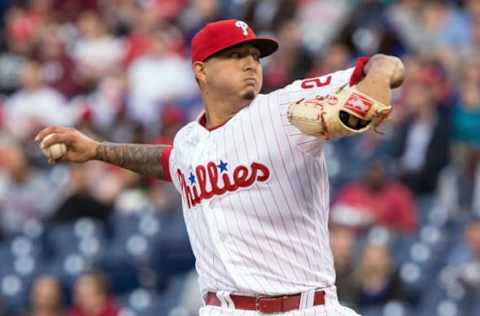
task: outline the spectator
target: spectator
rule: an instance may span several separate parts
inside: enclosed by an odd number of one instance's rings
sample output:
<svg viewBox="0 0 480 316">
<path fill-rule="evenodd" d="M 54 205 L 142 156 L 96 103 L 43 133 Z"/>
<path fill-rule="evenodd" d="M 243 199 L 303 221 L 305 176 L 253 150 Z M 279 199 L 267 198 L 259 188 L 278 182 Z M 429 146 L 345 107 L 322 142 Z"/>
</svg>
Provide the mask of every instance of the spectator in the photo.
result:
<svg viewBox="0 0 480 316">
<path fill-rule="evenodd" d="M 18 143 L 3 140 L 3 142 L 0 146 L 0 171 L 2 174 L 3 181 L 0 192 L 0 210 L 2 229 L 9 233 L 14 233 L 19 232 L 25 223 L 31 219 L 39 221 L 47 218 L 61 202 L 65 193 L 61 176 L 52 178 L 47 170 L 40 170 L 33 168 L 25 154 L 23 147 Z"/>
<path fill-rule="evenodd" d="M 286 20 L 279 25 L 278 30 L 278 38 L 282 45 L 282 49 L 270 58 L 268 66 L 265 71 L 264 78 L 264 84 L 263 89 L 266 91 L 272 91 L 283 87 L 298 78 L 305 78 L 312 67 L 312 58 L 308 52 L 303 46 L 301 40 L 301 32 L 295 20 Z"/>
<path fill-rule="evenodd" d="M 152 41 L 149 35 L 150 35 L 159 24 L 157 11 L 152 10 L 147 11 L 138 12 L 132 17 L 133 21 L 131 24 L 132 30 L 126 39 L 125 48 L 125 53 L 122 62 L 127 67 L 131 65 L 136 59 L 145 55 L 152 49 Z"/>
<path fill-rule="evenodd" d="M 464 144 L 466 145 L 458 145 L 453 148 L 455 158 L 442 172 L 439 178 L 438 191 L 437 195 L 438 203 L 438 207 L 455 217 L 471 214 L 473 212 L 480 215 L 480 147 L 477 145 Z"/>
<path fill-rule="evenodd" d="M 480 48 L 480 15 L 473 19 L 471 21 L 471 38 L 468 44 L 462 49 L 461 53 L 467 61 L 472 55 L 473 55 L 478 53 Z M 477 1 L 473 1 L 471 2 L 475 2 Z"/>
<path fill-rule="evenodd" d="M 41 21 L 35 14 L 30 14 L 25 8 L 19 7 L 13 7 L 7 12 L 6 25 L 7 37 L 15 51 L 26 56 L 27 57 L 32 54 L 37 40 L 38 32 L 42 26 Z"/>
<path fill-rule="evenodd" d="M 272 30 L 279 30 L 283 24 L 287 23 L 293 19 L 297 14 L 298 6 L 294 1 L 290 0 L 268 1 L 261 1 L 255 0 L 249 2 L 245 9 L 245 13 L 244 20 L 258 32 L 268 32 Z"/>
<path fill-rule="evenodd" d="M 162 144 L 172 144 L 173 146 L 173 141 L 176 134 L 187 122 L 187 115 L 183 109 L 178 106 L 174 104 L 167 104 L 162 110 L 161 118 L 161 122 L 162 128 L 160 134 L 161 136 L 155 139 L 155 143 Z"/>
<path fill-rule="evenodd" d="M 307 77 L 315 77 L 330 73 L 337 71 L 341 69 L 347 69 L 348 65 L 350 59 L 351 53 L 347 46 L 339 42 L 331 44 L 327 49 L 325 53 L 314 61 L 314 65 L 313 70 Z"/>
<path fill-rule="evenodd" d="M 303 42 L 307 49 L 312 52 L 320 52 L 325 49 L 333 42 L 338 41 L 338 36 L 343 26 L 348 23 L 350 14 L 354 11 L 357 4 L 348 0 L 325 0 L 321 1 L 307 0 L 302 1 L 297 1 L 300 5 L 298 9 L 297 18 L 300 25 Z"/>
<path fill-rule="evenodd" d="M 72 58 L 66 53 L 66 44 L 62 38 L 59 26 L 55 25 L 45 29 L 45 31 L 41 34 L 39 44 L 39 59 L 42 64 L 42 73 L 47 84 L 59 92 L 63 94 L 64 97 L 69 98 L 79 93 L 80 89 L 78 78 L 77 68 Z"/>
<path fill-rule="evenodd" d="M 362 311 L 382 306 L 391 301 L 404 301 L 406 296 L 401 282 L 397 272 L 391 255 L 387 246 L 383 244 L 376 244 L 370 243 L 365 246 L 355 273 L 355 277 L 354 281 L 356 285 L 355 296 L 356 305 Z"/>
<path fill-rule="evenodd" d="M 0 53 L 0 93 L 13 93 L 19 86 L 19 73 L 22 64 L 26 61 L 30 48 L 22 38 L 10 31 L 3 34 L 4 44 Z M 10 19 L 14 19 L 12 17 L 17 9 L 10 9 L 7 14 L 6 20 L 8 25 Z"/>
<path fill-rule="evenodd" d="M 147 194 L 150 202 L 151 201 L 152 205 L 155 209 L 159 213 L 166 216 L 178 216 L 181 208 L 181 199 L 178 197 L 177 192 L 168 185 L 161 181 L 152 182 L 150 186 L 149 186 Z"/>
<path fill-rule="evenodd" d="M 332 221 L 335 223 L 342 223 L 362 227 L 368 227 L 372 225 L 379 225 L 394 231 L 404 233 L 410 233 L 416 228 L 415 201 L 414 197 L 408 188 L 394 180 L 390 180 L 386 178 L 385 172 L 380 162 L 376 161 L 371 163 L 365 174 L 363 182 L 353 183 L 347 185 L 341 189 L 337 196 L 334 204 L 332 208 Z"/>
<path fill-rule="evenodd" d="M 458 87 L 459 89 L 462 85 L 471 83 L 476 84 L 480 84 L 480 55 L 474 54 L 469 55 L 460 61 L 457 70 L 455 74 Z M 475 103 L 470 106 L 475 106 Z"/>
<path fill-rule="evenodd" d="M 37 26 L 41 26 L 38 28 L 34 31 L 39 31 L 43 26 L 49 24 L 53 19 L 53 0 L 29 0 L 28 3 L 28 16 L 30 16 L 32 20 L 36 22 Z"/>
<path fill-rule="evenodd" d="M 126 83 L 126 79 L 123 73 L 119 72 L 117 73 L 103 77 L 98 83 L 95 89 L 87 95 L 80 96 L 74 99 L 72 103 L 83 109 L 82 121 L 78 124 L 86 123 L 92 131 L 110 139 L 118 132 L 118 129 L 130 128 L 125 116 L 125 100 L 127 92 Z M 130 139 L 127 135 L 122 135 L 125 139 L 118 141 L 126 141 Z M 112 138 L 116 140 L 117 136 Z"/>
<path fill-rule="evenodd" d="M 402 1 L 397 7 L 393 7 L 390 11 L 390 17 L 406 44 L 415 52 L 424 52 L 430 55 L 436 55 L 442 59 L 446 64 L 450 64 L 453 60 L 454 55 L 458 49 L 466 48 L 470 40 L 470 28 L 464 12 L 451 5 L 449 0 L 436 1 Z"/>
<path fill-rule="evenodd" d="M 158 12 L 159 16 L 163 20 L 173 21 L 181 12 L 184 8 L 188 2 L 187 0 L 153 0 L 147 3 L 146 10 L 154 11 Z M 208 3 L 209 1 L 202 0 L 201 3 Z"/>
<path fill-rule="evenodd" d="M 221 9 L 219 0 L 192 0 L 187 8 L 185 8 L 180 16 L 179 21 L 180 26 L 186 36 L 187 41 L 190 42 L 196 32 L 206 23 L 214 21 L 218 19 L 221 15 Z"/>
<path fill-rule="evenodd" d="M 98 79 L 114 71 L 120 64 L 123 53 L 123 46 L 122 41 L 114 37 L 108 32 L 107 27 L 96 12 L 88 11 L 81 15 L 78 22 L 78 26 L 81 35 L 73 48 L 73 56 L 77 64 L 81 77 L 85 82 L 87 86 L 95 84 Z"/>
<path fill-rule="evenodd" d="M 13 92 L 18 88 L 19 84 L 19 69 L 21 69 L 22 65 L 26 60 L 22 55 L 16 54 L 11 50 L 7 51 L 0 52 L 0 93 L 5 94 L 9 94 Z"/>
<path fill-rule="evenodd" d="M 388 54 L 403 55 L 406 49 L 404 44 L 399 37 L 389 21 L 386 17 L 385 8 L 385 4 L 380 1 L 363 1 L 357 5 L 350 18 L 348 23 L 342 30 L 339 37 L 356 55 L 370 55 L 378 51 Z"/>
<path fill-rule="evenodd" d="M 354 272 L 356 264 L 355 248 L 357 239 L 356 232 L 353 228 L 347 226 L 337 225 L 333 225 L 330 229 L 330 237 L 331 247 L 333 254 L 335 266 L 337 294 L 342 305 L 350 306 L 354 306 L 355 302 L 355 289 L 353 281 L 354 277 Z"/>
<path fill-rule="evenodd" d="M 40 64 L 34 61 L 30 61 L 25 63 L 21 70 L 20 75 L 21 84 L 22 88 L 5 101 L 5 128 L 16 137 L 22 140 L 29 138 L 40 128 L 53 125 L 72 126 L 76 118 L 74 109 L 66 107 L 64 98 L 54 89 L 46 86 L 41 70 Z"/>
<path fill-rule="evenodd" d="M 0 17 L 3 17 L 5 13 L 5 12 L 9 6 L 11 6 L 14 1 L 15 0 L 6 0 L 0 3 Z M 2 22 L 1 21 L 3 27 L 3 20 Z"/>
<path fill-rule="evenodd" d="M 398 34 L 400 39 L 405 45 L 408 51 L 413 52 L 418 50 L 418 47 L 422 44 L 420 37 L 421 27 L 418 22 L 419 14 L 423 8 L 424 2 L 420 0 L 401 0 L 396 2 L 387 9 L 386 16 L 394 31 Z"/>
<path fill-rule="evenodd" d="M 241 18 L 263 35 L 277 38 L 281 41 L 279 54 L 265 61 L 265 89 L 269 90 L 300 77 L 313 77 L 347 67 L 356 56 L 382 52 L 401 55 L 407 69 L 406 84 L 393 92 L 394 111 L 388 124 L 381 128 L 385 135 L 370 133 L 329 143 L 324 149 L 331 173 L 333 192 L 338 192 L 332 212 L 332 245 L 340 300 L 348 304 L 383 309 L 386 301 L 400 297 L 395 267 L 391 266 L 384 250 L 369 250 L 360 259 L 357 253 L 364 229 L 384 227 L 402 234 L 416 230 L 415 209 L 427 210 L 430 192 L 435 192 L 438 203 L 424 219 L 440 225 L 439 208 L 450 212 L 446 227 L 469 229 L 440 235 L 440 244 L 435 243 L 435 230 L 418 228 L 419 234 L 410 234 L 405 238 L 437 245 L 452 245 L 462 239 L 458 247 L 450 247 L 439 264 L 455 265 L 455 278 L 448 289 L 456 290 L 459 285 L 478 297 L 478 257 L 476 251 L 478 220 L 470 217 L 480 215 L 479 119 L 480 93 L 480 0 L 374 0 L 362 1 L 340 0 L 252 0 L 246 1 L 200 0 L 1 0 L 0 6 L 0 102 L 0 126 L 8 138 L 0 137 L 0 225 L 5 234 L 0 242 L 0 258 L 14 250 L 21 253 L 14 265 L 15 269 L 27 269 L 30 262 L 23 252 L 29 251 L 20 241 L 49 231 L 51 223 L 35 224 L 43 220 L 68 221 L 85 216 L 106 220 L 113 211 L 127 213 L 141 209 L 157 210 L 158 223 L 140 216 L 141 235 L 172 250 L 172 261 L 160 252 L 150 263 L 145 275 L 185 269 L 177 263 L 191 258 L 184 239 L 184 229 L 178 207 L 181 199 L 173 186 L 153 179 L 144 180 L 128 172 L 94 163 L 85 168 L 60 166 L 49 167 L 32 144 L 31 135 L 44 125 L 73 125 L 89 133 L 118 142 L 170 144 L 179 128 L 187 121 L 196 117 L 200 107 L 187 50 L 192 35 L 205 23 L 222 18 Z M 189 284 L 193 276 L 187 282 L 178 312 L 190 312 L 198 307 L 200 297 Z M 359 163 L 389 154 L 397 161 L 391 170 L 372 165 L 366 177 Z M 422 298 L 409 314 L 432 314 L 431 300 Z M 5 262 L 2 274 L 2 293 L 15 289 L 15 278 L 3 277 Z M 135 277 L 114 262 L 112 268 L 119 269 L 127 287 L 137 286 L 127 282 Z M 78 246 L 96 247 L 90 237 L 81 235 Z M 31 299 L 32 313 L 49 314 Z M 38 281 L 51 294 L 59 290 L 49 282 Z M 0 315 L 4 314 L 4 305 L 14 305 L 6 295 L 0 302 Z M 65 262 L 56 252 L 47 264 Z M 70 268 L 83 263 L 73 256 L 67 261 Z M 459 304 L 461 316 L 480 315 L 479 310 L 468 313 Z M 34 271 L 44 269 L 43 260 L 34 260 Z M 94 308 L 77 308 L 75 312 L 91 315 Z M 112 233 L 114 245 L 130 247 Z M 107 246 L 105 255 L 112 257 L 118 249 Z M 94 305 L 96 294 L 84 300 L 89 307 Z M 33 255 L 45 255 L 41 247 L 35 247 Z M 430 283 L 420 284 L 421 290 L 429 290 Z M 8 239 L 21 230 L 22 238 Z M 27 297 L 15 297 L 15 301 L 26 302 Z M 162 310 L 157 315 L 167 315 L 171 310 Z M 167 299 L 160 306 L 169 308 Z M 126 225 L 135 230 L 138 225 Z"/>
<path fill-rule="evenodd" d="M 129 36 L 140 24 L 142 29 L 145 24 L 145 18 L 148 13 L 152 13 L 149 16 L 156 14 L 153 10 L 142 10 L 142 3 L 134 0 L 115 0 L 102 3 L 102 17 L 113 33 L 117 37 Z M 146 16 L 142 16 L 145 12 Z M 128 47 L 127 43 L 126 47 Z"/>
<path fill-rule="evenodd" d="M 95 272 L 93 273 L 88 273 L 81 276 L 76 280 L 74 287 L 74 305 L 70 313 L 70 316 L 115 316 L 119 315 L 119 307 L 111 296 L 108 282 L 106 278 L 102 273 Z"/>
<path fill-rule="evenodd" d="M 190 316 L 197 316 L 199 308 L 202 306 L 201 295 L 198 283 L 198 277 L 197 272 L 193 270 L 187 274 L 187 278 L 180 296 L 179 303 L 176 308 L 184 314 L 181 315 Z"/>
<path fill-rule="evenodd" d="M 449 118 L 440 114 L 438 102 L 433 93 L 434 93 L 429 80 L 422 80 L 413 83 L 406 92 L 405 100 L 411 112 L 406 118 L 397 128 L 391 146 L 391 151 L 394 157 L 398 158 L 398 175 L 403 182 L 416 194 L 421 194 L 432 193 L 435 189 L 439 174 L 442 168 L 447 165 L 449 157 L 449 151 L 448 146 L 451 133 Z"/>
<path fill-rule="evenodd" d="M 473 288 L 479 290 L 480 288 L 480 219 L 477 219 L 470 222 L 465 232 L 465 237 L 468 248 L 470 252 L 470 259 L 464 265 L 463 269 L 460 269 L 462 272 L 460 276 L 460 281 L 467 285 L 468 287 Z"/>
<path fill-rule="evenodd" d="M 66 316 L 62 301 L 62 290 L 59 281 L 53 276 L 44 275 L 37 278 L 34 282 L 31 292 L 31 305 L 28 311 L 21 316 Z"/>
<path fill-rule="evenodd" d="M 152 35 L 152 50 L 146 55 L 138 59 L 132 64 L 128 70 L 128 77 L 130 93 L 128 105 L 128 114 L 135 120 L 142 123 L 147 128 L 161 128 L 161 126 L 157 126 L 162 107 L 167 103 L 178 99 L 187 98 L 197 94 L 197 88 L 194 82 L 189 63 L 185 60 L 171 52 L 171 43 L 168 29 L 158 29 Z M 144 78 L 149 78 L 149 80 L 144 80 Z"/>
<path fill-rule="evenodd" d="M 70 222 L 83 217 L 88 217 L 102 220 L 106 220 L 112 212 L 112 208 L 114 197 L 121 191 L 122 187 L 118 182 L 118 178 L 110 174 L 109 177 L 101 177 L 104 165 L 94 164 L 88 165 L 77 165 L 72 167 L 70 177 L 70 182 L 67 186 L 68 190 L 68 196 L 63 202 L 55 211 L 51 219 L 54 222 Z M 104 201 L 98 196 L 103 194 Z"/>
<path fill-rule="evenodd" d="M 450 256 L 449 261 L 450 266 L 454 269 L 456 280 L 460 282 L 471 290 L 480 290 L 480 217 L 475 217 L 467 224 L 464 233 L 464 237 L 459 246 L 457 246 Z"/>
<path fill-rule="evenodd" d="M 461 86 L 461 94 L 460 103 L 454 108 L 453 115 L 453 136 L 455 140 L 480 145 L 480 93 L 479 86 L 480 82 L 468 81 Z"/>
<path fill-rule="evenodd" d="M 478 1 L 474 0 L 465 0 L 464 2 L 463 0 L 466 9 L 467 9 L 469 16 L 470 20 L 478 21 L 480 18 L 480 4 Z"/>
<path fill-rule="evenodd" d="M 80 1 L 76 0 L 47 0 L 53 2 L 53 10 L 62 22 L 75 21 L 84 13 L 90 11 L 98 11 L 99 7 L 99 0 L 84 0 Z"/>
<path fill-rule="evenodd" d="M 440 53 L 445 51 L 452 52 L 449 48 L 452 47 L 462 48 L 466 46 L 471 38 L 469 25 L 465 16 L 465 12 L 457 9 L 445 0 L 437 1 L 427 1 L 424 6 L 419 21 L 422 25 L 422 32 L 421 30 L 422 39 L 421 44 L 423 49 L 430 50 L 435 50 Z"/>
</svg>

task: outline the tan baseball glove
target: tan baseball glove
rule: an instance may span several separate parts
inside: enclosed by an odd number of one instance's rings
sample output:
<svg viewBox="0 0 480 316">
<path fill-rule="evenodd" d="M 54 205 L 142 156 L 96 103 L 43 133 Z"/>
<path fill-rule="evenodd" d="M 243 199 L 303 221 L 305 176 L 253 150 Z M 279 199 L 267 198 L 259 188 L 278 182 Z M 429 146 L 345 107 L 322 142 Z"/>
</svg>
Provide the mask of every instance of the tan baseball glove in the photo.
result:
<svg viewBox="0 0 480 316">
<path fill-rule="evenodd" d="M 373 127 L 376 132 L 379 126 L 389 115 L 392 109 L 391 105 L 386 105 L 381 103 L 352 87 L 344 86 L 338 90 L 335 94 L 319 97 L 309 100 L 301 100 L 297 102 L 289 104 L 288 111 L 288 119 L 290 123 L 306 134 L 323 138 L 327 140 L 361 133 Z"/>
</svg>

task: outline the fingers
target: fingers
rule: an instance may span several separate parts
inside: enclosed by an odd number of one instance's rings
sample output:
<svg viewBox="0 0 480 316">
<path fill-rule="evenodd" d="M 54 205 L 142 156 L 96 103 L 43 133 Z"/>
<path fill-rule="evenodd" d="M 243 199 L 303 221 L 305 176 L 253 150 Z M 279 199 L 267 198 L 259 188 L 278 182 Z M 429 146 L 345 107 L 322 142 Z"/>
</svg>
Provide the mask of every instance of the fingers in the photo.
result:
<svg viewBox="0 0 480 316">
<path fill-rule="evenodd" d="M 60 133 L 64 132 L 68 130 L 68 128 L 62 127 L 47 127 L 49 128 L 42 129 L 36 136 L 34 140 L 37 142 L 41 143 L 46 136 L 53 133 Z"/>
<path fill-rule="evenodd" d="M 48 134 L 48 137 L 44 137 L 42 141 L 40 146 L 44 149 L 49 147 L 54 144 L 61 143 L 62 143 L 68 146 L 72 145 L 73 139 L 73 135 L 70 133 L 62 132 L 64 133 L 54 133 Z"/>
<path fill-rule="evenodd" d="M 74 128 L 56 127 L 50 127 L 44 129 L 37 134 L 35 141 L 40 143 L 40 147 L 46 152 L 46 149 L 55 144 L 63 144 L 67 146 L 67 151 L 63 156 L 55 160 L 48 157 L 50 165 L 61 161 L 76 162 L 82 162 L 94 159 L 96 151 L 97 142 L 94 140 L 84 135 Z"/>
<path fill-rule="evenodd" d="M 358 123 L 359 119 L 352 115 L 349 115 L 348 122 L 349 127 L 354 128 L 356 128 Z"/>
<path fill-rule="evenodd" d="M 69 153 L 68 154 L 68 150 L 64 155 L 57 159 L 54 159 L 49 156 L 47 156 L 48 162 L 49 164 L 53 165 L 60 162 L 65 162 L 72 161 L 67 157 Z"/>
</svg>

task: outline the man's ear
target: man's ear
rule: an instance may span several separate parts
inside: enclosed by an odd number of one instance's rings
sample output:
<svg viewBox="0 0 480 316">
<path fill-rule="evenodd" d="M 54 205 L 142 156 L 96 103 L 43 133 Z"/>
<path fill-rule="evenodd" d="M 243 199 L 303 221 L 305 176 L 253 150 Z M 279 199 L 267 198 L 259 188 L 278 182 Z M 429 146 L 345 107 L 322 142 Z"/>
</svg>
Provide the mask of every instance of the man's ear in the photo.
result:
<svg viewBox="0 0 480 316">
<path fill-rule="evenodd" d="M 197 61 L 193 63 L 192 68 L 194 75 L 198 82 L 205 83 L 206 81 L 206 66 L 204 62 Z"/>
</svg>

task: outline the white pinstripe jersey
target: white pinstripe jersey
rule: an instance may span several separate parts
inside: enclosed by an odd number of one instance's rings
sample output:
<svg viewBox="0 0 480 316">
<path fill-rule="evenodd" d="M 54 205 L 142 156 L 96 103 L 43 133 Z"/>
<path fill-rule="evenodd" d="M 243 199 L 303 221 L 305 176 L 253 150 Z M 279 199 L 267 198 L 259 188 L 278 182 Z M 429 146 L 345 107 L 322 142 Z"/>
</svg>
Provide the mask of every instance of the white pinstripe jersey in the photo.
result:
<svg viewBox="0 0 480 316">
<path fill-rule="evenodd" d="M 361 66 L 357 61 L 357 67 L 316 78 L 296 81 L 284 88 L 265 95 L 259 95 L 248 105 L 221 127 L 209 131 L 197 121 L 189 123 L 177 133 L 169 159 L 169 170 L 174 184 L 182 196 L 185 221 L 195 257 L 202 292 L 211 291 L 225 291 L 250 295 L 277 295 L 302 292 L 314 288 L 321 288 L 334 285 L 335 275 L 328 234 L 329 186 L 325 160 L 320 139 L 303 134 L 288 122 L 286 115 L 289 102 L 331 93 L 338 87 L 350 81 Z"/>
</svg>

